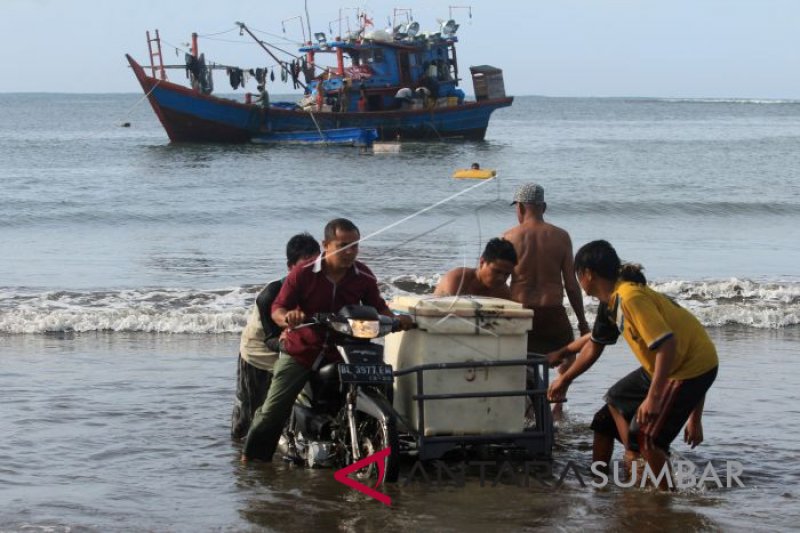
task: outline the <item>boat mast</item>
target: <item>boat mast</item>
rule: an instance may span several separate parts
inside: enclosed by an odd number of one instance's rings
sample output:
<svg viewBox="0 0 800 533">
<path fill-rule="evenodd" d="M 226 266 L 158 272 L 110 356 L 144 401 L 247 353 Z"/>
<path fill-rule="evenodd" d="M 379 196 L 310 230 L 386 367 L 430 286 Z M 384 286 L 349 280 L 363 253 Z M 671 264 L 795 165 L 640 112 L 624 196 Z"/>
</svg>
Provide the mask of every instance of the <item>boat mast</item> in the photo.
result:
<svg viewBox="0 0 800 533">
<path fill-rule="evenodd" d="M 279 58 L 266 46 L 264 44 L 261 40 L 257 38 L 245 24 L 241 22 L 235 22 L 241 28 L 239 29 L 244 31 L 259 44 L 259 45 L 268 55 L 274 59 L 281 68 L 287 69 L 286 63 Z M 305 89 L 307 86 L 298 80 L 297 80 L 300 85 Z"/>
<path fill-rule="evenodd" d="M 305 5 L 306 21 L 308 27 L 308 31 L 309 39 L 311 39 L 312 35 L 310 21 L 309 13 L 308 8 L 308 2 L 309 1 L 305 0 L 304 5 Z"/>
</svg>

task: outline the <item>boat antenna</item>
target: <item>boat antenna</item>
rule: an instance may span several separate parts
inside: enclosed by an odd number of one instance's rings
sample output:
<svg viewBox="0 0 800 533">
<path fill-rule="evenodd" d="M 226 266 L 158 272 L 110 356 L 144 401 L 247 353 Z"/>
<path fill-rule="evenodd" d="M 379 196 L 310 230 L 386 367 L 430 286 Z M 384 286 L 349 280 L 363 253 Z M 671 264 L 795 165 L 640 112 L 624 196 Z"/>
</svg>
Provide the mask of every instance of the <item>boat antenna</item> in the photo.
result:
<svg viewBox="0 0 800 533">
<path fill-rule="evenodd" d="M 394 8 L 393 11 L 392 21 L 391 24 L 392 28 L 396 27 L 398 15 L 404 15 L 406 19 L 406 23 L 408 24 L 413 21 L 412 8 Z"/>
<path fill-rule="evenodd" d="M 472 6 L 455 6 L 451 5 L 450 7 L 449 5 L 449 19 L 453 19 L 453 10 L 461 9 L 465 9 L 468 10 L 468 16 L 471 21 L 472 17 Z"/>
<path fill-rule="evenodd" d="M 304 4 L 305 8 L 306 18 L 306 22 L 308 27 L 308 31 L 309 39 L 312 35 L 312 34 L 310 22 L 310 18 L 308 8 L 308 0 L 305 0 Z"/>
<path fill-rule="evenodd" d="M 350 25 L 349 15 L 345 12 L 350 11 L 356 11 L 356 20 L 358 20 L 358 16 L 360 8 L 358 7 L 339 7 L 339 36 L 342 37 L 342 20 L 345 20 L 347 27 L 348 34 L 352 32 Z"/>
<path fill-rule="evenodd" d="M 305 26 L 304 25 L 302 16 L 298 15 L 293 17 L 288 18 L 281 21 L 283 33 L 286 34 L 285 22 L 297 19 L 299 19 L 300 23 L 301 30 L 303 37 L 303 44 L 307 43 L 306 42 Z"/>
</svg>

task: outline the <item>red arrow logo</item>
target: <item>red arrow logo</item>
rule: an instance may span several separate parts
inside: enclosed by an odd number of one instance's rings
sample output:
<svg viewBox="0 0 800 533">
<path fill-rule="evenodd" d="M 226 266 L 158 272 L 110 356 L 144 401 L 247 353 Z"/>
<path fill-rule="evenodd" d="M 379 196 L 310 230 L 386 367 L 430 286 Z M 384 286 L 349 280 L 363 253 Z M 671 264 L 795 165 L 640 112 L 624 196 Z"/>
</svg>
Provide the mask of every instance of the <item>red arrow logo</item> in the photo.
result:
<svg viewBox="0 0 800 533">
<path fill-rule="evenodd" d="M 339 470 L 334 473 L 335 480 L 348 486 L 388 506 L 391 506 L 391 498 L 387 495 L 376 490 L 383 481 L 385 473 L 385 464 L 384 460 L 391 452 L 391 448 L 388 447 L 369 456 Z M 378 480 L 374 487 L 367 486 L 347 476 L 358 471 L 372 463 L 377 463 L 378 473 Z"/>
</svg>

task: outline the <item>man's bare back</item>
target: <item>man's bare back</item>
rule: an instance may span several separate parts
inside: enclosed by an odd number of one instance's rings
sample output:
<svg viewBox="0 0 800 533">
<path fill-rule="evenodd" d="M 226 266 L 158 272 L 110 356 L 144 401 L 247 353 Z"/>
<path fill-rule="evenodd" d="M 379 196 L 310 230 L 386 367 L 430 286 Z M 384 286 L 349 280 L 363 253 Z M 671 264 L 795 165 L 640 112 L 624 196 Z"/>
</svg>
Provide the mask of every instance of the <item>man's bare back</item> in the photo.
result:
<svg viewBox="0 0 800 533">
<path fill-rule="evenodd" d="M 565 275 L 573 275 L 572 260 L 572 247 L 570 237 L 565 230 L 543 221 L 527 220 L 507 231 L 503 237 L 513 243 L 518 255 L 518 261 L 511 279 L 511 291 L 512 299 L 529 307 L 544 307 L 559 306 L 563 303 Z"/>
<path fill-rule="evenodd" d="M 574 339 L 574 334 L 563 304 L 563 299 L 565 291 L 578 320 L 578 326 L 581 336 L 589 331 L 584 312 L 581 291 L 575 275 L 571 239 L 566 231 L 543 220 L 547 205 L 544 200 L 544 190 L 540 185 L 529 183 L 519 187 L 514 196 L 518 225 L 505 232 L 503 237 L 512 243 L 518 256 L 518 261 L 511 278 L 512 299 L 532 309 L 534 313 L 527 346 L 529 353 L 547 353 L 566 345 Z M 559 369 L 562 373 L 571 365 L 573 360 L 565 360 Z M 554 416 L 559 417 L 561 412 L 561 403 L 553 407 Z"/>
</svg>

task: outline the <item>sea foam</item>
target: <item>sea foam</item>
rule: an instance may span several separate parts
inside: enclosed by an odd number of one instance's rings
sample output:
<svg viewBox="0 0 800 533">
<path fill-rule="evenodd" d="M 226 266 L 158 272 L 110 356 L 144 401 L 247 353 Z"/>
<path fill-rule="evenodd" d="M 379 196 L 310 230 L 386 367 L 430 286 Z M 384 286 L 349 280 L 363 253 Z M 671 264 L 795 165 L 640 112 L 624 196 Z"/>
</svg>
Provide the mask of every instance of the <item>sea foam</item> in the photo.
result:
<svg viewBox="0 0 800 533">
<path fill-rule="evenodd" d="M 27 334 L 53 332 L 134 332 L 216 334 L 241 332 L 255 298 L 262 286 L 251 285 L 211 290 L 153 288 L 92 291 L 41 291 L 7 288 L 0 289 L 0 334 Z M 763 329 L 777 329 L 800 324 L 800 282 L 762 282 L 733 278 L 722 280 L 687 281 L 683 280 L 658 281 L 650 285 L 694 313 L 704 325 L 711 327 L 734 325 Z M 401 276 L 380 285 L 385 298 L 411 293 L 430 294 L 438 281 L 438 277 Z M 584 302 L 590 317 L 594 316 L 596 301 L 585 296 Z"/>
</svg>

